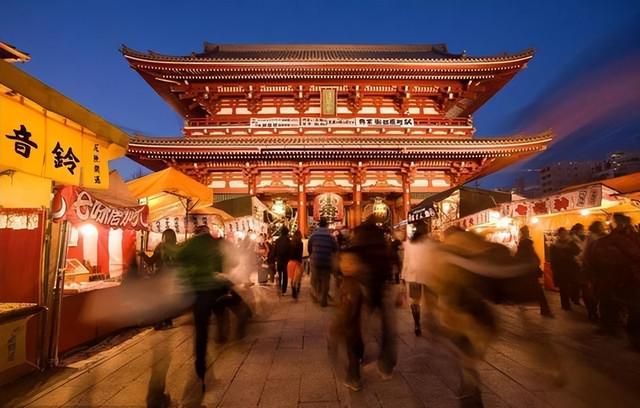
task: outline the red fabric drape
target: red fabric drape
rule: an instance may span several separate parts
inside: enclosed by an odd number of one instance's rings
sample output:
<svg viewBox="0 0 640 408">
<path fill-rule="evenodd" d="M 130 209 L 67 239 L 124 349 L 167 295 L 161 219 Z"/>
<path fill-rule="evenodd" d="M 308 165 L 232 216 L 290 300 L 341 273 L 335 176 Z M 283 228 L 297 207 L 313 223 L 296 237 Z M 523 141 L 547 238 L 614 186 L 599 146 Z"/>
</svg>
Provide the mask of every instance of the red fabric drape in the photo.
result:
<svg viewBox="0 0 640 408">
<path fill-rule="evenodd" d="M 135 256 L 136 246 L 136 230 L 123 230 L 122 241 L 122 252 L 124 268 L 124 275 L 128 272 L 130 264 Z"/>
<path fill-rule="evenodd" d="M 83 244 L 83 239 L 82 234 L 78 232 L 77 234 L 78 236 L 77 245 L 75 246 L 68 246 L 67 253 L 67 259 L 77 259 L 81 261 L 81 263 L 84 259 Z"/>
<path fill-rule="evenodd" d="M 97 254 L 98 272 L 104 274 L 108 277 L 109 275 L 109 266 L 110 262 L 109 251 L 109 237 L 110 227 L 102 225 L 97 226 L 98 231 L 97 250 Z"/>
<path fill-rule="evenodd" d="M 4 228 L 0 230 L 0 302 L 22 302 L 39 303 L 40 287 L 40 273 L 42 253 L 42 248 L 44 237 L 44 212 L 39 210 L 16 210 L 12 209 L 5 211 L 14 214 L 18 211 L 24 211 L 32 214 L 38 212 L 38 228 L 31 230 L 24 229 L 18 230 Z M 5 212 L 0 209 L 0 213 Z"/>
</svg>

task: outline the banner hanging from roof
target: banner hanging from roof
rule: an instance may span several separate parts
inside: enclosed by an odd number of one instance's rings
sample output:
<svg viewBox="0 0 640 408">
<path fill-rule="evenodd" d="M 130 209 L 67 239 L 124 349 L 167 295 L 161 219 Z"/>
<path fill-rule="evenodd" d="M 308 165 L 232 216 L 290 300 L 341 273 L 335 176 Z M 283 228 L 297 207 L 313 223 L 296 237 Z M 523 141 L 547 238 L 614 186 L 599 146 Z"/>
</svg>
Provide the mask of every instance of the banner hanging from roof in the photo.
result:
<svg viewBox="0 0 640 408">
<path fill-rule="evenodd" d="M 505 203 L 500 206 L 501 214 L 508 217 L 531 216 L 537 216 L 598 207 L 602 204 L 603 192 L 603 187 L 598 184 L 585 187 L 577 190 L 535 199 L 518 201 L 509 203 Z"/>
<path fill-rule="evenodd" d="M 68 122 L 58 115 L 45 112 L 39 105 L 19 97 L 0 94 L 0 167 L 16 170 L 29 174 L 54 180 L 63 184 L 84 186 L 90 188 L 107 189 L 109 184 L 109 173 L 107 151 L 108 146 L 78 126 Z"/>
<path fill-rule="evenodd" d="M 343 127 L 360 127 L 364 128 L 373 127 L 396 127 L 406 128 L 414 126 L 414 119 L 407 117 L 383 118 L 366 118 L 362 117 L 354 118 L 335 118 L 313 117 L 291 118 L 283 117 L 285 118 L 250 118 L 250 128 L 266 128 L 317 127 L 323 128 L 326 127 L 334 127 L 338 128 Z"/>
<path fill-rule="evenodd" d="M 188 218 L 188 223 L 185 223 L 186 216 L 167 216 L 151 221 L 149 227 L 150 231 L 161 233 L 168 229 L 171 229 L 178 234 L 185 233 L 183 232 L 194 233 L 195 227 L 203 225 L 207 226 L 211 229 L 215 226 L 224 228 L 224 222 L 221 216 L 214 214 L 191 214 Z"/>
<path fill-rule="evenodd" d="M 149 211 L 147 205 L 128 207 L 122 207 L 109 204 L 95 198 L 88 192 L 73 186 L 66 186 L 58 190 L 54 199 L 52 210 L 54 222 L 65 218 L 73 224 L 89 223 L 98 224 L 118 229 L 149 230 L 148 215 Z"/>
</svg>

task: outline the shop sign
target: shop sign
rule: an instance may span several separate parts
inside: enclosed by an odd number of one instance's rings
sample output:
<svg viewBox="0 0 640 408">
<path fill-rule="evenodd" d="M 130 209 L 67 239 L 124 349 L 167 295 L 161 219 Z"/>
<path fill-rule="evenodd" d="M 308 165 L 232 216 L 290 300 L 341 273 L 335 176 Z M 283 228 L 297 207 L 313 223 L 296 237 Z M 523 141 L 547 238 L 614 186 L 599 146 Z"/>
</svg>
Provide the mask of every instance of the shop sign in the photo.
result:
<svg viewBox="0 0 640 408">
<path fill-rule="evenodd" d="M 533 200 L 525 200 L 502 204 L 500 209 L 503 216 L 511 217 L 544 215 L 597 207 L 601 205 L 602 199 L 602 185 L 593 185 L 581 189 Z"/>
<path fill-rule="evenodd" d="M 40 210 L 32 209 L 0 209 L 0 229 L 27 230 L 34 230 L 38 228 L 40 216 Z"/>
<path fill-rule="evenodd" d="M 113 228 L 123 229 L 146 230 L 149 228 L 148 223 L 148 205 L 128 207 L 122 207 L 109 204 L 95 198 L 88 192 L 73 186 L 66 186 L 58 190 L 54 199 L 53 206 L 53 215 L 54 221 L 65 219 L 69 221 L 73 224 L 81 224 L 86 222 L 103 225 Z"/>
<path fill-rule="evenodd" d="M 437 210 L 434 205 L 429 206 L 411 210 L 408 215 L 408 222 L 412 223 L 423 219 L 430 218 L 435 218 L 438 214 Z"/>
<path fill-rule="evenodd" d="M 106 152 L 107 146 L 91 135 L 86 133 L 83 128 L 66 123 L 56 115 L 48 114 L 36 105 L 14 96 L 4 94 L 0 96 L 0 167 L 7 168 L 54 180 L 64 184 L 104 189 L 108 188 L 109 180 L 108 176 L 109 172 Z"/>
<path fill-rule="evenodd" d="M 359 127 L 362 128 L 378 128 L 387 127 L 391 128 L 395 127 L 406 128 L 414 127 L 415 123 L 413 118 L 404 117 L 390 118 L 369 118 L 365 117 L 351 118 L 335 118 L 313 117 L 304 117 L 300 118 L 250 118 L 250 128 L 294 128 L 298 127 L 307 128 L 327 128 L 331 127 L 340 128 L 340 127 L 351 128 Z"/>
<path fill-rule="evenodd" d="M 185 226 L 185 216 L 162 217 L 162 218 L 152 221 L 149 226 L 151 231 L 160 233 L 168 229 L 173 229 L 178 234 L 185 233 L 183 232 L 193 233 L 196 226 L 202 225 L 207 226 L 211 229 L 215 226 L 222 226 L 225 224 L 219 215 L 212 214 L 214 215 L 190 215 L 188 224 Z"/>
<path fill-rule="evenodd" d="M 498 221 L 499 214 L 496 210 L 492 209 L 488 209 L 479 212 L 459 219 L 455 221 L 447 224 L 450 226 L 454 225 L 460 227 L 464 229 L 468 229 L 475 226 L 480 225 L 486 224 Z"/>
</svg>

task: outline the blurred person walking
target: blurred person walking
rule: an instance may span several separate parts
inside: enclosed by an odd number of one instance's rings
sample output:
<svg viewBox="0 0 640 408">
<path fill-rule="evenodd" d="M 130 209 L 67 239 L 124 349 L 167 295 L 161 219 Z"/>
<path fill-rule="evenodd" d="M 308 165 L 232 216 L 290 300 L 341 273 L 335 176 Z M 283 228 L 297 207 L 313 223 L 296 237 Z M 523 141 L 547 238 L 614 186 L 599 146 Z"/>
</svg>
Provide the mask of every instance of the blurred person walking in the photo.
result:
<svg viewBox="0 0 640 408">
<path fill-rule="evenodd" d="M 577 243 L 573 240 L 565 228 L 561 227 L 557 231 L 557 237 L 551 248 L 550 258 L 553 275 L 554 283 L 560 290 L 561 305 L 562 309 L 568 311 L 572 310 L 571 301 L 572 294 L 575 293 L 575 288 L 578 284 L 577 276 L 579 269 L 579 265 L 577 261 L 577 256 L 582 252 Z"/>
<path fill-rule="evenodd" d="M 331 337 L 334 344 L 342 337 L 346 343 L 348 362 L 347 374 L 344 385 L 357 392 L 361 389 L 360 365 L 364 356 L 364 344 L 361 331 L 361 312 L 364 304 L 370 313 L 378 311 L 381 321 L 381 339 L 377 367 L 382 379 L 390 379 L 397 360 L 397 351 L 394 310 L 389 301 L 386 285 L 392 274 L 391 252 L 383 231 L 375 225 L 375 218 L 371 217 L 364 223 L 355 229 L 349 247 L 340 254 L 340 268 L 343 274 L 343 281 L 340 288 L 340 303 L 331 327 Z"/>
<path fill-rule="evenodd" d="M 589 320 L 594 323 L 598 321 L 598 296 L 596 290 L 596 269 L 592 259 L 595 245 L 597 241 L 606 235 L 603 223 L 600 221 L 594 221 L 589 227 L 589 232 L 585 244 L 585 248 L 582 255 L 582 275 L 581 279 L 583 299 L 588 312 Z"/>
<path fill-rule="evenodd" d="M 225 325 L 225 308 L 230 308 L 238 318 L 237 337 L 243 337 L 246 324 L 251 315 L 251 311 L 243 300 L 233 289 L 233 283 L 223 275 L 223 272 L 236 266 L 237 261 L 232 254 L 234 249 L 229 242 L 221 238 L 214 238 L 207 226 L 201 225 L 196 227 L 194 236 L 185 242 L 177 258 L 182 267 L 179 269 L 183 283 L 187 289 L 195 295 L 195 300 L 193 306 L 193 313 L 195 328 L 195 369 L 204 389 L 204 379 L 207 367 L 206 357 L 210 316 L 213 311 L 216 319 L 218 333 L 216 337 L 218 341 L 226 341 Z"/>
<path fill-rule="evenodd" d="M 443 243 L 435 248 L 429 267 L 433 272 L 422 275 L 427 279 L 423 282 L 437 295 L 436 312 L 440 326 L 438 330 L 460 361 L 461 369 L 461 385 L 460 406 L 465 407 L 477 407 L 482 405 L 478 365 L 497 336 L 498 330 L 498 321 L 495 313 L 487 300 L 498 302 L 520 303 L 536 299 L 529 286 L 532 266 L 531 262 L 521 262 L 512 257 L 507 247 L 483 240 L 481 236 L 452 227 L 445 231 Z M 546 361 L 552 368 L 554 377 L 561 375 L 556 357 L 551 344 L 546 344 L 545 350 L 548 356 Z"/>
<path fill-rule="evenodd" d="M 425 312 L 429 314 L 429 322 L 431 327 L 434 328 L 433 316 L 430 310 L 435 301 L 434 294 L 422 283 L 427 279 L 423 276 L 417 276 L 429 273 L 429 258 L 432 254 L 432 249 L 433 245 L 430 241 L 425 230 L 427 226 L 423 223 L 419 223 L 410 240 L 406 240 L 403 244 L 403 248 L 404 256 L 402 262 L 402 275 L 405 282 L 408 286 L 409 296 L 411 300 L 410 310 L 414 321 L 414 333 L 417 337 L 422 335 L 421 318 L 421 307 L 424 303 L 427 307 Z"/>
<path fill-rule="evenodd" d="M 176 232 L 172 229 L 166 229 L 162 234 L 161 242 L 155 247 L 152 256 L 148 256 L 145 252 L 141 251 L 138 252 L 146 264 L 154 269 L 154 274 L 157 279 L 170 279 L 176 271 L 177 263 L 178 246 Z M 158 323 L 154 323 L 154 329 L 159 330 L 173 327 L 173 323 L 172 318 L 168 317 Z M 176 313 L 167 312 L 163 313 L 164 315 Z"/>
<path fill-rule="evenodd" d="M 575 272 L 575 283 L 571 290 L 571 301 L 576 305 L 580 305 L 580 297 L 581 299 L 583 280 L 584 274 L 582 261 L 586 244 L 586 234 L 584 225 L 580 223 L 577 223 L 572 226 L 569 233 L 571 238 L 580 251 L 576 256 L 576 260 L 577 268 Z"/>
<path fill-rule="evenodd" d="M 303 250 L 302 233 L 297 229 L 294 233 L 290 243 L 290 253 L 287 270 L 291 282 L 292 298 L 297 299 L 299 294 L 303 270 L 302 264 Z"/>
<path fill-rule="evenodd" d="M 309 239 L 308 244 L 309 259 L 311 268 L 312 298 L 315 302 L 320 302 L 320 307 L 326 307 L 328 303 L 328 295 L 330 283 L 330 279 L 334 266 L 335 259 L 338 249 L 338 244 L 331 234 L 327 227 L 328 224 L 326 218 L 321 218 L 318 226 Z"/>
<path fill-rule="evenodd" d="M 269 246 L 266 238 L 266 234 L 263 233 L 259 234 L 255 248 L 256 258 L 256 262 L 258 266 L 258 283 L 265 286 L 268 281 L 269 277 L 269 265 L 268 261 L 269 253 Z"/>
<path fill-rule="evenodd" d="M 626 308 L 627 316 L 627 332 L 634 348 L 640 351 L 640 241 L 637 234 L 632 228 L 630 217 L 617 212 L 613 217 L 613 230 L 609 235 L 599 239 L 594 243 L 590 252 L 589 263 L 595 269 L 596 285 L 600 302 L 601 323 L 605 331 L 614 333 L 620 321 L 621 312 Z"/>
<path fill-rule="evenodd" d="M 543 276 L 543 272 L 540 268 L 540 259 L 535 251 L 528 226 L 522 226 L 520 230 L 519 240 L 517 250 L 514 256 L 517 261 L 531 265 L 530 266 L 530 271 L 526 284 L 531 286 L 531 291 L 535 292 L 540 306 L 540 315 L 547 317 L 551 317 L 553 316 L 543 289 L 538 280 Z"/>
<path fill-rule="evenodd" d="M 278 274 L 278 290 L 280 295 L 285 295 L 287 290 L 288 280 L 287 266 L 291 252 L 290 243 L 289 232 L 288 228 L 283 226 L 280 231 L 280 235 L 276 240 L 274 244 L 274 249 L 276 262 L 276 266 Z"/>
</svg>

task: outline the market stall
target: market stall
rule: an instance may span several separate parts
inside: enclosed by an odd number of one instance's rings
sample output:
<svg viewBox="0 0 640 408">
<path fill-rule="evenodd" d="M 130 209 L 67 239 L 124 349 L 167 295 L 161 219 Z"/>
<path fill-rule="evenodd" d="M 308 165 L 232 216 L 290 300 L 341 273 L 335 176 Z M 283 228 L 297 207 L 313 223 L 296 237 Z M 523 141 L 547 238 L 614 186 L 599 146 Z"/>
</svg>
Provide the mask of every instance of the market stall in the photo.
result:
<svg viewBox="0 0 640 408">
<path fill-rule="evenodd" d="M 99 298 L 116 296 L 120 286 L 135 256 L 136 240 L 136 233 L 148 229 L 148 206 L 138 205 L 137 201 L 129 192 L 126 185 L 114 170 L 110 175 L 109 190 L 82 189 L 74 186 L 66 186 L 58 188 L 53 204 L 53 218 L 55 222 L 64 222 L 69 224 L 63 230 L 67 231 L 66 245 L 63 249 L 64 257 L 64 274 L 63 279 L 64 293 L 60 315 L 61 322 L 58 347 L 63 352 L 127 326 L 135 324 L 135 320 L 106 321 L 93 314 L 88 305 L 100 305 Z M 104 303 L 116 308 L 124 306 Z"/>
<path fill-rule="evenodd" d="M 481 234 L 491 241 L 503 244 L 515 252 L 518 242 L 519 229 L 523 226 L 528 226 L 535 249 L 542 262 L 541 266 L 545 273 L 545 286 L 550 289 L 554 288 L 553 281 L 553 273 L 550 267 L 549 250 L 555 240 L 557 231 L 561 226 L 569 230 L 574 224 L 581 223 L 587 228 L 594 220 L 608 224 L 613 213 L 620 212 L 630 216 L 634 224 L 640 223 L 640 172 L 621 177 L 566 188 L 557 194 L 531 199 L 519 199 L 486 209 L 464 217 L 449 220 L 444 223 L 445 228 L 454 225 Z M 432 216 L 438 216 L 435 211 Z"/>
<path fill-rule="evenodd" d="M 0 238 L 3 243 L 0 250 L 0 307 L 18 304 L 16 313 L 47 310 L 27 323 L 23 338 L 25 344 L 16 345 L 25 349 L 26 360 L 43 368 L 56 359 L 56 353 L 50 346 L 57 324 L 55 320 L 57 305 L 56 300 L 62 296 L 62 287 L 59 279 L 57 262 L 62 235 L 59 225 L 51 224 L 51 200 L 53 187 L 57 185 L 79 186 L 87 188 L 108 189 L 108 161 L 125 155 L 129 136 L 103 119 L 5 61 L 0 61 Z M 6 375 L 0 367 L 0 377 Z M 11 345 L 1 344 L 3 349 Z"/>
<path fill-rule="evenodd" d="M 213 192 L 209 188 L 181 172 L 172 168 L 167 169 L 129 181 L 126 185 L 138 202 L 149 206 L 149 231 L 148 239 L 144 240 L 144 249 L 153 249 L 161 239 L 162 232 L 170 228 L 176 232 L 179 241 L 185 240 L 197 225 L 207 225 L 213 231 L 219 231 L 222 236 L 224 232 L 224 222 L 233 218 L 224 211 L 212 207 Z"/>
<path fill-rule="evenodd" d="M 502 205 L 500 209 L 501 217 L 519 227 L 528 224 L 535 249 L 543 263 L 543 269 L 545 273 L 545 285 L 549 288 L 553 287 L 552 271 L 550 267 L 549 250 L 555 239 L 558 228 L 563 227 L 569 230 L 574 224 L 581 223 L 587 228 L 593 221 L 600 221 L 608 225 L 612 214 L 620 211 L 631 217 L 632 221 L 636 224 L 640 221 L 640 209 L 627 195 L 631 196 L 640 189 L 640 173 L 567 188 L 556 194 L 534 199 L 525 199 Z"/>
</svg>

